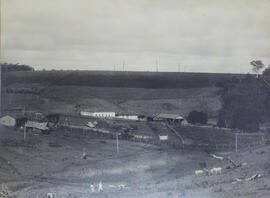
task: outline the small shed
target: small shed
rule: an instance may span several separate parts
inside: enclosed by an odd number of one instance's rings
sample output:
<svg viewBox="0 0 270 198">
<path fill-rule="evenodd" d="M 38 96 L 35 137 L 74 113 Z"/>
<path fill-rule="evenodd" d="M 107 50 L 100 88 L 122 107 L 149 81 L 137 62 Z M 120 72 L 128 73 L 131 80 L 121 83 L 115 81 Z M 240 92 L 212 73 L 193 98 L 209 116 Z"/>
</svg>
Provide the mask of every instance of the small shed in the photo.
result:
<svg viewBox="0 0 270 198">
<path fill-rule="evenodd" d="M 48 122 L 40 122 L 32 121 L 28 121 L 25 123 L 25 127 L 28 129 L 34 130 L 42 132 L 47 132 L 49 131 Z"/>
<path fill-rule="evenodd" d="M 0 118 L 0 125 L 11 127 L 20 127 L 24 126 L 24 125 L 27 120 L 27 118 L 22 115 L 6 115 Z"/>
<path fill-rule="evenodd" d="M 0 124 L 4 126 L 13 127 L 17 126 L 16 125 L 16 119 L 8 115 L 1 117 L 0 120 Z"/>
<path fill-rule="evenodd" d="M 161 121 L 176 122 L 181 122 L 185 120 L 181 115 L 177 114 L 159 113 L 161 114 L 159 114 L 155 116 L 154 116 L 153 120 L 156 121 Z"/>
</svg>

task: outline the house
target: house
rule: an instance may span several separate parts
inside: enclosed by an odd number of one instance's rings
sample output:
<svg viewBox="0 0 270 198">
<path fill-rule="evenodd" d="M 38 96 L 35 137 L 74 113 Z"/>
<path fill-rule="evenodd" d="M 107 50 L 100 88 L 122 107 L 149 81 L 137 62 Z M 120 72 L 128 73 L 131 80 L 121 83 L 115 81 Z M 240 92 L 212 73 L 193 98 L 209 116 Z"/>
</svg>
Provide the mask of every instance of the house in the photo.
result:
<svg viewBox="0 0 270 198">
<path fill-rule="evenodd" d="M 139 120 L 139 116 L 135 114 L 116 114 L 116 116 L 115 117 L 120 119 L 135 120 Z"/>
<path fill-rule="evenodd" d="M 160 121 L 175 122 L 181 122 L 185 120 L 182 116 L 178 114 L 173 114 L 161 113 L 159 114 L 155 116 L 154 116 L 153 120 L 156 121 Z"/>
<path fill-rule="evenodd" d="M 24 126 L 24 125 L 27 120 L 27 118 L 22 115 L 7 115 L 0 118 L 0 125 L 11 127 L 20 127 Z"/>
<path fill-rule="evenodd" d="M 103 118 L 114 118 L 116 114 L 114 113 L 116 112 L 91 112 L 81 111 L 80 114 L 82 116 L 94 117 Z"/>
<path fill-rule="evenodd" d="M 31 121 L 27 121 L 25 124 L 26 129 L 34 131 L 39 131 L 45 133 L 47 133 L 49 131 L 48 122 L 41 122 Z"/>
</svg>

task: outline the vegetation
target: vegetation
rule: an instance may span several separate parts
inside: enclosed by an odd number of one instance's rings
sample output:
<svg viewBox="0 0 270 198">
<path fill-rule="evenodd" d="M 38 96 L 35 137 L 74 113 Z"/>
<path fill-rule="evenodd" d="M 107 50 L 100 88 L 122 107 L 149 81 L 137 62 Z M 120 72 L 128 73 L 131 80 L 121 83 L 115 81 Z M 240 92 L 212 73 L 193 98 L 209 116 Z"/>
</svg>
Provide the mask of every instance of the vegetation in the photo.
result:
<svg viewBox="0 0 270 198">
<path fill-rule="evenodd" d="M 245 76 L 241 74 L 227 74 L 193 73 L 160 72 L 125 72 L 115 71 L 117 72 L 109 71 L 35 71 L 33 72 L 9 72 L 7 75 L 7 82 L 9 85 L 15 83 L 29 83 L 40 84 L 46 86 L 50 84 L 62 86 L 78 86 L 101 87 L 114 87 L 137 88 L 151 88 L 155 89 L 160 88 L 160 89 L 177 88 L 186 88 L 184 89 L 194 88 L 211 87 L 215 85 L 220 81 L 225 81 L 230 79 L 235 76 L 241 79 Z"/>
<path fill-rule="evenodd" d="M 266 79 L 262 76 L 257 76 L 247 74 L 245 78 L 241 79 L 233 78 L 229 81 L 224 82 L 220 84 L 222 88 L 221 94 L 222 104 L 222 108 L 219 113 L 218 126 L 223 127 L 236 128 L 244 131 L 245 132 L 252 132 L 258 130 L 260 122 L 269 121 L 270 107 L 270 88 L 268 84 Z M 260 72 L 258 71 L 263 68 L 263 63 L 260 61 L 251 61 L 254 71 Z M 256 68 L 254 67 L 259 66 Z"/>
<path fill-rule="evenodd" d="M 19 71 L 34 71 L 34 68 L 30 66 L 26 65 L 22 64 L 24 65 L 17 64 L 19 63 L 15 64 L 3 63 L 1 64 L 2 70 L 2 72 L 6 72 Z"/>
<path fill-rule="evenodd" d="M 206 124 L 208 119 L 207 113 L 203 112 L 195 111 L 191 111 L 193 112 L 190 112 L 187 118 L 188 122 L 192 124 Z"/>
</svg>

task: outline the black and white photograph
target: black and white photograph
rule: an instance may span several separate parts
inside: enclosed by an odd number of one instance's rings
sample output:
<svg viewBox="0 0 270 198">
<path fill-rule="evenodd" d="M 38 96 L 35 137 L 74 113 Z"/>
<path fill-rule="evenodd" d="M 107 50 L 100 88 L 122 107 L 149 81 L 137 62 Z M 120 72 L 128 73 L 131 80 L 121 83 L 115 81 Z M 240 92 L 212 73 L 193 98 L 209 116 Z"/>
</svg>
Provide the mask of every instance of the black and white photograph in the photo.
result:
<svg viewBox="0 0 270 198">
<path fill-rule="evenodd" d="M 270 0 L 4 0 L 0 0 L 0 177 L 0 198 L 270 198 Z"/>
</svg>

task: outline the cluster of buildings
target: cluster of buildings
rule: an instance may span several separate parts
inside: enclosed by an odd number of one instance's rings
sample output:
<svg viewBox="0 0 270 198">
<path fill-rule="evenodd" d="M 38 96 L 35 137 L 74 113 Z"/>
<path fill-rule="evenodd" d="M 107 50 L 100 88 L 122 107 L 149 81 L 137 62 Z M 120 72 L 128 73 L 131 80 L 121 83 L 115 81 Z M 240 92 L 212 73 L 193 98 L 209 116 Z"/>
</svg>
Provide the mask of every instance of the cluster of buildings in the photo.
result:
<svg viewBox="0 0 270 198">
<path fill-rule="evenodd" d="M 8 127 L 12 127 L 20 129 L 24 129 L 28 131 L 36 131 L 45 133 L 49 131 L 52 125 L 53 125 L 58 122 L 59 116 L 58 114 L 51 114 L 47 116 L 43 116 L 42 114 L 38 113 L 32 113 L 32 115 L 18 114 L 10 113 L 12 114 L 5 115 L 0 118 L 0 125 Z"/>
<path fill-rule="evenodd" d="M 39 113 L 35 113 L 31 112 L 33 113 L 29 115 L 21 114 L 10 114 L 0 117 L 0 125 L 4 126 L 17 128 L 24 129 L 28 131 L 39 131 L 44 133 L 48 131 L 55 126 L 60 123 L 60 114 L 50 114 L 45 116 Z M 127 120 L 136 121 L 161 121 L 166 122 L 183 123 L 187 121 L 181 115 L 177 114 L 160 113 L 152 116 L 148 116 L 135 114 L 127 114 L 112 112 L 95 112 L 81 111 L 79 117 L 87 118 L 88 117 L 103 119 Z"/>
<path fill-rule="evenodd" d="M 182 116 L 178 114 L 176 114 L 160 113 L 152 116 L 148 116 L 136 114 L 124 114 L 112 112 L 93 112 L 81 111 L 80 114 L 81 116 L 92 117 L 100 118 L 113 119 L 122 119 L 126 120 L 143 121 L 158 121 L 175 122 L 179 123 L 186 122 L 185 118 Z"/>
</svg>

